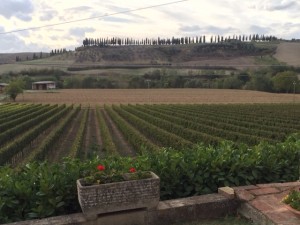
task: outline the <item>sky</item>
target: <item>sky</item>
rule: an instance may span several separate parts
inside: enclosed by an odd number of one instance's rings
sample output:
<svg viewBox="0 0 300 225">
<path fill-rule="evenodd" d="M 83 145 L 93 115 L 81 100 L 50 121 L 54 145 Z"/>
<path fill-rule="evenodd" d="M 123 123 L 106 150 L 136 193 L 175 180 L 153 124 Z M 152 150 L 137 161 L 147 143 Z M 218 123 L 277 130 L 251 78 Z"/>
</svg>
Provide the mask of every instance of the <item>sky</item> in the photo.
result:
<svg viewBox="0 0 300 225">
<path fill-rule="evenodd" d="M 183 1 L 175 0 L 129 0 L 125 1 L 115 0 L 9 0 L 1 0 L 0 9 L 0 53 L 25 52 L 49 52 L 53 49 L 64 48 L 71 50 L 82 45 L 82 40 L 86 37 L 90 38 L 115 37 L 128 37 L 137 39 L 162 37 L 169 38 L 173 37 L 222 35 L 224 36 L 257 34 L 272 35 L 285 39 L 300 38 L 300 0 L 294 0 L 203 0 L 187 0 Z M 45 26 L 39 29 L 28 29 L 28 28 Z M 17 32 L 11 31 L 24 30 Z"/>
</svg>

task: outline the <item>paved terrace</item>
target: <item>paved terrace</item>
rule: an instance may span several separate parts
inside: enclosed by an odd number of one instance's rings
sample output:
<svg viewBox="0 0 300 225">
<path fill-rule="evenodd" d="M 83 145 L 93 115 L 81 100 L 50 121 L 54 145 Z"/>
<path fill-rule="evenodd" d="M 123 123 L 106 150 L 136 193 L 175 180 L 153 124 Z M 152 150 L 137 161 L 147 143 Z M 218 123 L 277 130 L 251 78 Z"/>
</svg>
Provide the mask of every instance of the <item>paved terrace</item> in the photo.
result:
<svg viewBox="0 0 300 225">
<path fill-rule="evenodd" d="M 293 189 L 299 190 L 300 186 L 300 182 L 292 182 L 288 183 L 282 183 L 262 184 L 229 188 L 220 188 L 218 192 L 229 198 L 233 198 L 238 199 L 241 203 L 238 212 L 247 218 L 251 220 L 256 224 L 269 225 L 300 225 L 300 212 L 298 215 L 291 210 L 285 204 L 281 202 L 284 197 Z"/>
</svg>

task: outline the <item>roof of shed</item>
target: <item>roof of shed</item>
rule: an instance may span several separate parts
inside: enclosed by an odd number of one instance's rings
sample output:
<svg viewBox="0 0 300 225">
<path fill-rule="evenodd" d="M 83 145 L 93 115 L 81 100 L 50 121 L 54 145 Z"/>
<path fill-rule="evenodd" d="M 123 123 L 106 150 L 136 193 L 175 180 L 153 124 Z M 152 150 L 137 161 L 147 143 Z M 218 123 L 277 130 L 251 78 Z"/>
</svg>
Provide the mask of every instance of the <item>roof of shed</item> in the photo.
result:
<svg viewBox="0 0 300 225">
<path fill-rule="evenodd" d="M 56 82 L 53 81 L 40 81 L 36 82 L 33 82 L 33 84 L 52 84 Z"/>
</svg>

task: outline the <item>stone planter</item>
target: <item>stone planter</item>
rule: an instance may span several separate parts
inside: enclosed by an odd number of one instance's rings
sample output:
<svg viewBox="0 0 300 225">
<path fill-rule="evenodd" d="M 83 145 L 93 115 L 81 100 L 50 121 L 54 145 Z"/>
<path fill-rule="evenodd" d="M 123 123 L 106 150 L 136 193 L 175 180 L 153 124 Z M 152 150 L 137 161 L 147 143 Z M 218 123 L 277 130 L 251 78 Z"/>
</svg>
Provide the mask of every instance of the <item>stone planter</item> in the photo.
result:
<svg viewBox="0 0 300 225">
<path fill-rule="evenodd" d="M 160 181 L 158 176 L 152 172 L 151 173 L 152 177 L 150 178 L 138 180 L 131 180 L 119 182 L 96 185 L 88 186 L 83 186 L 82 183 L 83 179 L 77 180 L 78 200 L 84 214 L 89 216 L 98 214 L 114 212 L 126 210 L 145 208 L 150 209 L 156 208 L 158 204 L 160 195 Z"/>
</svg>

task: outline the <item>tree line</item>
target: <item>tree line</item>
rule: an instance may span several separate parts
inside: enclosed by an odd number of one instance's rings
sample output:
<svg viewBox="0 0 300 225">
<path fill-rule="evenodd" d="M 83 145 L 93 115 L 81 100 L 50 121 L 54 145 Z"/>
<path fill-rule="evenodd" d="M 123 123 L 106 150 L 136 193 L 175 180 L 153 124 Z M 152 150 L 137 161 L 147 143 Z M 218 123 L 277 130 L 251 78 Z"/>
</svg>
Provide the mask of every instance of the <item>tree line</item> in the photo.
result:
<svg viewBox="0 0 300 225">
<path fill-rule="evenodd" d="M 127 37 L 127 38 L 112 37 L 112 38 L 86 38 L 82 41 L 83 47 L 90 46 L 96 46 L 100 47 L 111 46 L 117 46 L 140 45 L 178 45 L 195 44 L 208 43 L 207 37 L 205 35 L 201 36 L 189 37 L 184 37 L 174 38 L 176 37 L 168 38 L 163 38 L 159 37 L 157 38 L 153 38 L 135 39 Z M 249 42 L 250 41 L 274 41 L 278 39 L 277 37 L 270 35 L 265 35 L 253 34 L 251 35 L 238 35 L 228 36 L 216 35 L 210 37 L 210 43 L 228 42 L 233 41 Z"/>
<path fill-rule="evenodd" d="M 78 88 L 93 89 L 103 89 L 107 88 L 111 89 L 118 88 L 149 88 L 202 88 L 225 89 L 242 89 L 281 93 L 300 93 L 300 83 L 297 76 L 299 70 L 292 67 L 287 67 L 281 68 L 275 67 L 273 68 L 266 68 L 255 71 L 232 71 L 230 75 L 225 75 L 226 71 L 216 70 L 206 70 L 198 71 L 192 70 L 186 75 L 181 74 L 181 72 L 176 70 L 159 69 L 148 72 L 143 75 L 129 76 L 123 77 L 122 80 L 116 79 L 113 80 L 108 78 L 103 77 L 87 76 L 82 77 L 78 76 L 63 76 L 62 72 L 58 75 L 59 70 L 54 71 L 42 80 L 51 80 L 56 82 L 57 88 L 61 88 L 74 89 Z M 26 75 L 17 76 L 9 82 L 9 86 L 6 87 L 5 92 L 12 100 L 15 100 L 18 94 L 22 93 L 24 89 L 31 89 L 32 82 L 38 81 L 34 77 Z M 43 74 L 41 70 L 39 74 Z"/>
<path fill-rule="evenodd" d="M 40 59 L 45 57 L 49 57 L 45 55 L 49 55 L 42 52 L 38 53 L 33 53 L 32 56 L 28 55 L 27 54 L 25 58 L 25 56 L 22 58 L 21 56 L 17 55 L 15 60 L 16 62 L 27 61 L 31 60 Z"/>
<path fill-rule="evenodd" d="M 42 53 L 44 52 L 36 53 L 32 53 L 32 55 L 27 55 L 22 57 L 18 55 L 16 56 L 15 61 L 17 62 L 33 60 L 45 58 L 47 58 L 47 57 L 56 55 L 65 53 L 68 51 L 64 48 L 60 48 L 62 49 L 53 49 L 49 52 L 51 53 Z"/>
<path fill-rule="evenodd" d="M 50 53 L 50 56 L 56 55 L 60 54 L 65 53 L 67 52 L 66 48 L 61 48 L 63 49 L 52 49 Z"/>
</svg>

